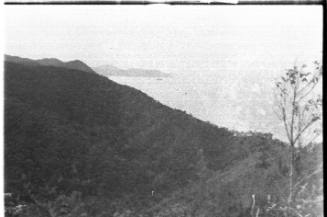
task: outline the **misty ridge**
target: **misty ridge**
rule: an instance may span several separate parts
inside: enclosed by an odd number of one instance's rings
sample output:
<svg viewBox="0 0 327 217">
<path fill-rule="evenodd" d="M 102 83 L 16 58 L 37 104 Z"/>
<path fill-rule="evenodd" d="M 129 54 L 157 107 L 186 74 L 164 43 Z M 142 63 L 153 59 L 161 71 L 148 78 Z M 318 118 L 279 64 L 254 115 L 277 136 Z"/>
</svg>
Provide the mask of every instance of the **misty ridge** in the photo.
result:
<svg viewBox="0 0 327 217">
<path fill-rule="evenodd" d="M 66 62 L 53 58 L 33 60 L 16 56 L 5 55 L 5 117 L 5 216 L 35 217 L 174 217 L 323 217 L 322 143 L 311 138 L 319 134 L 321 117 L 321 98 L 308 99 L 308 104 L 294 100 L 290 104 L 286 104 L 288 90 L 300 90 L 299 95 L 311 90 L 319 81 L 322 71 L 320 63 L 316 62 L 314 68 L 317 74 L 305 72 L 307 66 L 291 67 L 276 85 L 276 89 L 281 100 L 281 123 L 287 123 L 286 131 L 289 140 L 283 141 L 273 138 L 273 133 L 247 132 L 240 132 L 206 122 L 198 119 L 184 111 L 168 107 L 139 90 L 113 81 L 110 76 L 133 77 L 168 78 L 172 75 L 157 70 L 135 69 L 124 70 L 108 65 L 91 68 L 81 61 L 75 60 Z M 316 127 L 307 134 L 301 134 L 311 126 Z"/>
<path fill-rule="evenodd" d="M 100 74 L 106 76 L 113 76 L 132 77 L 156 77 L 154 78 L 168 77 L 171 75 L 170 74 L 162 72 L 158 70 L 141 69 L 133 68 L 125 70 L 117 68 L 117 67 L 109 65 L 103 65 L 101 66 L 93 67 L 94 71 L 95 71 Z"/>
</svg>

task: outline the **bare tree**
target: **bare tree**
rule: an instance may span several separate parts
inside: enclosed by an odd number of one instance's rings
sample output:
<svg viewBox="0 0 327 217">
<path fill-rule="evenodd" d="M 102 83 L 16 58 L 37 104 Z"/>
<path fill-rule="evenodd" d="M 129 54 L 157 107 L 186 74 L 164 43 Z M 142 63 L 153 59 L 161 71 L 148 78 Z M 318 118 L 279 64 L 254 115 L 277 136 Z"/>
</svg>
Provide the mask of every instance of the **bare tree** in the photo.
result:
<svg viewBox="0 0 327 217">
<path fill-rule="evenodd" d="M 280 80 L 276 82 L 275 94 L 276 106 L 275 112 L 278 118 L 282 121 L 290 147 L 289 176 L 289 195 L 287 200 L 289 204 L 293 201 L 294 173 L 294 162 L 296 151 L 296 147 L 302 147 L 316 141 L 320 134 L 321 128 L 322 106 L 322 97 L 317 93 L 316 88 L 320 84 L 320 80 L 322 73 L 322 67 L 319 62 L 315 61 L 313 66 L 310 70 L 305 64 L 299 67 L 297 66 L 287 70 L 286 74 L 280 78 Z"/>
</svg>

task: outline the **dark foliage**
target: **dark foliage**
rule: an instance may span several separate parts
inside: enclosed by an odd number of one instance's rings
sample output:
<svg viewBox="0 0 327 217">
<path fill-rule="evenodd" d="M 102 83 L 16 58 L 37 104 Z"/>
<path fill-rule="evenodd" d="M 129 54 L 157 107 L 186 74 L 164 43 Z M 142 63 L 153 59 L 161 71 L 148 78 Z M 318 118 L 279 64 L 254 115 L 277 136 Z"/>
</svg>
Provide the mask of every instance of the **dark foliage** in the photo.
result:
<svg viewBox="0 0 327 217">
<path fill-rule="evenodd" d="M 128 87 L 119 85 L 101 76 L 67 68 L 16 63 L 8 61 L 5 65 L 5 135 L 6 191 L 23 193 L 25 184 L 37 192 L 42 187 L 47 185 L 56 187 L 56 191 L 67 192 L 78 190 L 88 194 L 106 194 L 113 196 L 127 192 L 135 192 L 148 195 L 154 189 L 163 195 L 197 178 L 196 169 L 200 149 L 204 149 L 204 153 L 209 160 L 209 166 L 215 169 L 223 167 L 235 157 L 228 156 L 229 161 L 224 162 L 226 154 L 231 151 L 229 146 L 232 134 L 225 129 L 215 127 L 209 124 L 201 122 L 180 111 L 174 110 L 162 105 L 139 91 Z"/>
<path fill-rule="evenodd" d="M 254 171 L 274 171 L 266 177 L 283 177 L 282 171 L 285 167 L 283 156 L 284 144 L 264 134 L 253 134 L 249 136 L 236 135 L 231 131 L 200 121 L 181 111 L 172 109 L 159 103 L 138 90 L 118 84 L 97 74 L 69 68 L 65 65 L 58 67 L 54 66 L 55 59 L 47 59 L 42 65 L 26 58 L 13 61 L 5 61 L 5 191 L 16 195 L 17 201 L 33 204 L 29 212 L 37 208 L 49 212 L 52 208 L 45 208 L 39 201 L 53 201 L 45 206 L 55 206 L 56 201 L 66 200 L 93 216 L 99 211 L 122 212 L 128 211 L 117 211 L 117 207 L 127 207 L 149 213 L 153 211 L 144 211 L 146 207 L 150 207 L 171 196 L 177 190 L 190 186 L 190 192 L 184 195 L 193 207 L 191 213 L 198 213 L 197 206 L 208 210 L 216 208 L 204 201 L 214 201 L 219 193 L 228 199 L 223 203 L 224 198 L 218 198 L 218 205 L 228 204 L 224 209 L 238 209 L 239 204 L 232 203 L 244 190 L 253 186 L 253 191 L 271 183 L 263 183 L 258 187 L 255 179 L 262 176 L 265 181 L 269 179 Z M 255 177 L 237 181 L 232 177 L 230 182 L 220 186 L 246 186 L 237 191 L 230 187 L 203 193 L 192 185 L 201 187 L 210 174 L 228 171 L 246 170 L 245 178 L 251 173 Z M 243 168 L 240 163 L 248 158 L 255 159 L 255 153 L 260 153 L 254 170 Z M 272 169 L 274 163 L 279 161 L 278 172 Z M 105 201 L 103 207 L 97 200 Z M 81 192 L 78 198 L 74 192 Z M 246 194 L 254 193 L 247 189 Z M 37 216 L 35 213 L 26 216 Z M 280 156 L 278 161 L 275 156 Z"/>
</svg>

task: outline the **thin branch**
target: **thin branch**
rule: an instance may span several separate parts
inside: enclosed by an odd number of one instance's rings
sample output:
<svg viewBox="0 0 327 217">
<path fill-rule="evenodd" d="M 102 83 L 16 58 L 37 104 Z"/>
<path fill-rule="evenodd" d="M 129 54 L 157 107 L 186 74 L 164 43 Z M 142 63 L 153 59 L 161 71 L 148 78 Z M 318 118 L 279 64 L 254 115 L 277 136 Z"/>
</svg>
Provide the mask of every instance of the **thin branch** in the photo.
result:
<svg viewBox="0 0 327 217">
<path fill-rule="evenodd" d="M 323 198 L 318 199 L 320 198 L 316 199 L 317 200 L 307 200 L 303 199 L 299 200 L 303 203 L 308 204 L 320 203 L 324 201 Z"/>
<path fill-rule="evenodd" d="M 296 107 L 294 106 L 298 106 L 296 104 L 297 91 L 298 85 L 298 77 L 294 87 L 293 88 L 293 92 L 292 107 L 291 124 L 290 128 L 291 138 L 292 142 L 291 140 L 291 146 L 294 146 L 295 145 L 294 136 L 294 123 L 295 113 Z"/>
<path fill-rule="evenodd" d="M 314 123 L 319 119 L 314 119 L 308 123 L 303 129 L 299 131 L 294 141 L 295 144 L 296 142 L 303 133 Z"/>
<path fill-rule="evenodd" d="M 321 172 L 322 170 L 322 164 L 318 166 L 319 168 L 314 171 L 306 176 L 305 176 L 297 182 L 294 186 L 295 187 L 299 185 L 300 183 L 316 174 L 317 173 Z"/>
<path fill-rule="evenodd" d="M 291 207 L 287 207 L 288 209 L 294 212 L 297 216 L 302 217 L 303 217 L 297 210 Z"/>
<path fill-rule="evenodd" d="M 286 109 L 285 111 L 286 105 L 286 96 L 282 96 L 284 97 L 281 97 L 281 99 L 276 99 L 277 102 L 278 100 L 278 105 L 277 105 L 281 112 L 281 114 L 278 114 L 280 113 L 274 110 L 272 111 L 276 114 L 277 118 L 278 118 L 283 122 L 287 137 L 290 142 L 291 140 L 290 133 L 288 127 L 287 120 Z"/>
<path fill-rule="evenodd" d="M 311 138 L 311 139 L 306 141 L 307 146 L 308 145 L 310 144 L 315 140 L 316 140 L 319 135 L 320 134 L 316 134 L 312 137 Z"/>
<path fill-rule="evenodd" d="M 283 121 L 282 117 L 277 111 L 273 109 L 274 114 L 275 114 L 280 121 Z"/>
<path fill-rule="evenodd" d="M 286 133 L 289 141 L 291 142 L 291 139 L 287 123 L 286 114 L 285 108 L 283 106 L 282 109 L 282 113 L 283 121 Z"/>
<path fill-rule="evenodd" d="M 320 74 L 317 73 L 316 75 L 313 75 L 312 79 L 302 88 L 298 91 L 300 97 L 301 94 L 303 96 L 298 100 L 300 100 L 306 97 L 314 88 L 318 83 L 318 82 L 320 78 Z M 314 82 L 315 77 L 316 78 L 318 78 L 318 80 Z M 309 88 L 307 91 L 306 88 Z M 312 85 L 311 87 L 309 86 Z"/>
<path fill-rule="evenodd" d="M 283 119 L 281 115 L 278 111 L 273 108 L 274 109 L 272 109 L 275 114 L 279 120 L 283 121 Z M 281 110 L 282 110 L 282 106 L 280 102 L 278 105 L 278 109 Z"/>
<path fill-rule="evenodd" d="M 299 101 L 303 100 L 305 97 L 309 95 L 317 84 L 319 82 L 315 83 L 314 83 L 309 90 L 305 93 L 303 93 L 305 94 L 301 96 L 298 100 Z"/>
</svg>

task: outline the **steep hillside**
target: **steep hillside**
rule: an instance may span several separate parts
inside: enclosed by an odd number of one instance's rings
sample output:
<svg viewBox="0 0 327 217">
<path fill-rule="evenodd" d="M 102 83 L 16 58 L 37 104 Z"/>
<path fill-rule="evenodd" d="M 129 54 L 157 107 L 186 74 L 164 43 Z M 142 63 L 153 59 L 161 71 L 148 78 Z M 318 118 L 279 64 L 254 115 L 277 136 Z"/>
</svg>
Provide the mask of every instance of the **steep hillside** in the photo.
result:
<svg viewBox="0 0 327 217">
<path fill-rule="evenodd" d="M 249 206 L 249 197 L 253 194 L 259 194 L 263 197 L 268 193 L 273 193 L 284 184 L 287 172 L 285 156 L 287 152 L 284 145 L 263 134 L 254 134 L 250 136 L 239 136 L 225 129 L 200 121 L 181 111 L 175 110 L 163 105 L 139 91 L 130 87 L 119 85 L 106 78 L 93 73 L 62 67 L 45 66 L 29 61 L 5 61 L 5 191 L 19 196 L 19 200 L 38 205 L 38 200 L 51 201 L 61 195 L 69 195 L 75 191 L 81 192 L 85 201 L 96 200 L 86 212 L 91 216 L 100 216 L 100 212 L 105 212 L 111 215 L 127 211 L 150 216 L 159 215 L 164 217 L 167 210 L 182 206 L 181 210 L 193 216 L 209 216 L 218 215 L 242 216 Z"/>
<path fill-rule="evenodd" d="M 71 177 L 74 171 L 79 178 L 86 176 L 96 177 L 101 179 L 93 181 L 110 183 L 110 179 L 115 183 L 106 187 L 110 193 L 114 191 L 121 192 L 120 187 L 127 191 L 135 190 L 142 191 L 147 195 L 154 188 L 169 190 L 185 184 L 195 178 L 196 166 L 200 148 L 204 148 L 209 159 L 212 153 L 222 152 L 222 157 L 230 151 L 221 140 L 226 140 L 233 135 L 225 129 L 220 129 L 201 122 L 180 111 L 174 111 L 150 98 L 139 91 L 116 84 L 105 78 L 97 75 L 64 68 L 25 65 L 7 62 L 5 78 L 6 117 L 5 124 L 8 180 L 17 180 L 22 173 L 31 172 L 31 177 L 42 180 L 49 179 L 49 168 L 57 168 L 59 173 L 63 163 L 67 165 L 67 173 L 53 175 Z M 18 164 L 28 166 L 25 160 L 38 164 L 30 171 L 25 168 L 12 170 L 11 166 Z M 77 153 L 75 149 L 83 153 L 80 156 L 76 154 L 77 160 L 71 159 L 71 155 Z M 31 145 L 33 150 L 28 149 L 29 155 L 21 150 Z M 100 165 L 107 163 L 103 168 L 108 175 L 99 169 Z M 61 160 L 62 164 L 56 165 L 56 159 Z M 87 159 L 91 161 L 85 165 Z M 48 153 L 51 158 L 45 157 Z"/>
</svg>

